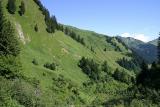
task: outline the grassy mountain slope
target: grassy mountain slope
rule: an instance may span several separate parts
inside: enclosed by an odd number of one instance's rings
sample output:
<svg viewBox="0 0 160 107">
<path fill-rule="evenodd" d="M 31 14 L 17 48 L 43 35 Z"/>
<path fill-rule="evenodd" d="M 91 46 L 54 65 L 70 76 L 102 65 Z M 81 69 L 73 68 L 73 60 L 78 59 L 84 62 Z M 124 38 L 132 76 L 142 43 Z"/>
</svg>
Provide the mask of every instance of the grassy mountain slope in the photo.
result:
<svg viewBox="0 0 160 107">
<path fill-rule="evenodd" d="M 82 84 L 88 81 L 89 79 L 87 75 L 83 73 L 81 69 L 77 65 L 82 56 L 94 59 L 100 64 L 101 64 L 106 60 L 111 68 L 112 72 L 117 68 L 122 69 L 130 75 L 134 75 L 134 73 L 123 68 L 117 64 L 117 60 L 126 56 L 127 60 L 132 58 L 126 55 L 130 53 L 123 45 L 114 38 L 110 39 L 115 43 L 123 50 L 122 52 L 116 51 L 114 46 L 106 41 L 106 37 L 103 35 L 88 31 L 82 30 L 76 28 L 70 27 L 70 29 L 74 31 L 82 37 L 83 37 L 86 44 L 86 46 L 82 45 L 60 31 L 57 31 L 53 34 L 47 33 L 46 29 L 46 25 L 44 21 L 44 17 L 38 7 L 33 0 L 26 0 L 25 2 L 26 8 L 26 12 L 24 16 L 19 16 L 18 11 L 21 0 L 16 0 L 17 10 L 15 15 L 11 15 L 7 12 L 6 8 L 7 0 L 3 0 L 3 5 L 5 10 L 5 14 L 8 19 L 12 21 L 15 26 L 15 28 L 20 39 L 22 44 L 21 50 L 21 57 L 22 67 L 23 67 L 21 72 L 24 77 L 32 79 L 35 79 L 39 81 L 39 87 L 43 94 L 43 99 L 42 97 L 43 102 L 48 103 L 48 107 L 53 105 L 51 102 L 56 99 L 53 98 L 54 95 L 61 100 L 66 98 L 66 96 L 70 95 L 70 91 L 65 94 L 60 94 L 53 91 L 51 87 L 55 86 L 53 78 L 59 75 L 59 74 L 63 75 L 67 79 L 68 79 L 75 84 L 75 86 L 79 88 L 79 92 L 81 99 L 87 102 L 84 103 L 90 104 L 98 96 L 104 100 L 104 101 L 111 98 L 114 98 L 114 96 L 110 96 L 106 94 L 95 93 L 89 92 L 82 88 Z M 107 90 L 122 90 L 127 89 L 128 85 L 114 80 L 107 83 Z M 49 70 L 42 66 L 47 62 L 56 62 L 57 66 L 55 71 Z M 37 60 L 39 64 L 37 66 L 32 63 L 33 59 Z M 34 27 L 37 23 L 39 31 L 35 33 Z M 93 53 L 90 49 L 92 46 L 95 51 Z M 105 47 L 108 51 L 103 51 Z M 92 88 L 97 88 L 93 86 Z"/>
</svg>

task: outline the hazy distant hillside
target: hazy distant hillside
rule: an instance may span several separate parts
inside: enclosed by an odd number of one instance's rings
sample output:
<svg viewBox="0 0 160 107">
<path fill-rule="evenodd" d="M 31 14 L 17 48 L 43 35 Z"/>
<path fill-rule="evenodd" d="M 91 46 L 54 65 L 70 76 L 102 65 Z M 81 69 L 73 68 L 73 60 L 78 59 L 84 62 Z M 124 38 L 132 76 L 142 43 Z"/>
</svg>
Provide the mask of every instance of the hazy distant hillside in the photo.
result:
<svg viewBox="0 0 160 107">
<path fill-rule="evenodd" d="M 156 39 L 154 40 L 149 42 L 147 42 L 156 46 L 158 45 L 157 42 L 158 44 L 158 39 Z"/>
<path fill-rule="evenodd" d="M 157 45 L 157 40 L 152 41 L 147 43 L 145 43 L 139 40 L 133 39 L 135 38 L 127 37 L 128 38 L 121 37 L 117 37 L 120 39 L 131 49 L 144 59 L 146 61 L 149 63 L 153 63 L 151 62 L 156 61 L 157 57 L 157 50 L 156 43 Z"/>
</svg>

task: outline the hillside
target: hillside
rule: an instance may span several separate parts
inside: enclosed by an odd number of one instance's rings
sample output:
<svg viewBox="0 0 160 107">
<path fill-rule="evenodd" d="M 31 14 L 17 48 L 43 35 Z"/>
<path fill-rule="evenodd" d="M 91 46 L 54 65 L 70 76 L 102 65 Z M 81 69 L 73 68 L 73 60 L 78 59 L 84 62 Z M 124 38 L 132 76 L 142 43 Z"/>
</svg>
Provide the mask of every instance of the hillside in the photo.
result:
<svg viewBox="0 0 160 107">
<path fill-rule="evenodd" d="M 8 98 L 8 99 L 0 102 L 4 107 L 8 104 L 7 106 L 20 107 L 43 107 L 64 106 L 73 106 L 78 107 L 83 105 L 88 106 L 92 105 L 95 106 L 106 106 L 106 104 L 111 106 L 115 106 L 114 101 L 125 98 L 122 92 L 126 92 L 127 88 L 131 87 L 135 82 L 136 73 L 140 70 L 139 66 L 131 50 L 127 48 L 124 44 L 114 37 L 111 37 L 93 32 L 80 29 L 66 25 L 60 24 L 65 29 L 67 28 L 71 34 L 78 35 L 79 38 L 83 38 L 84 42 L 79 42 L 75 39 L 76 37 L 71 36 L 66 33 L 65 30 L 56 29 L 54 33 L 50 33 L 46 31 L 47 26 L 45 22 L 45 17 L 40 8 L 33 0 L 25 0 L 24 2 L 26 11 L 24 15 L 20 15 L 18 11 L 22 0 L 16 0 L 16 10 L 15 14 L 10 14 L 6 7 L 8 0 L 2 0 L 2 8 L 4 13 L 4 17 L 8 20 L 12 22 L 17 36 L 19 40 L 21 48 L 20 54 L 18 57 L 21 63 L 20 75 L 16 79 L 12 79 L 4 78 L 1 74 L 0 79 L 0 93 L 3 99 Z M 123 104 L 117 101 L 116 106 L 120 106 Z M 11 92 L 7 95 L 1 93 L 7 93 L 6 90 L 7 89 Z M 38 30 L 34 30 L 36 25 Z M 131 104 L 135 102 L 130 101 Z M 135 101 L 138 103 L 140 101 Z M 140 42 L 138 46 L 141 44 Z"/>
<path fill-rule="evenodd" d="M 159 44 L 157 44 L 158 40 L 159 39 L 154 39 L 156 40 L 153 40 L 149 42 L 147 42 L 156 46 Z"/>
<path fill-rule="evenodd" d="M 157 60 L 157 46 L 156 48 L 157 44 L 157 40 L 152 41 L 147 43 L 145 43 L 139 40 L 137 40 L 133 38 L 127 37 L 129 38 L 119 37 L 118 38 L 123 41 L 126 45 L 138 55 L 144 59 L 147 63 L 151 63 Z"/>
</svg>

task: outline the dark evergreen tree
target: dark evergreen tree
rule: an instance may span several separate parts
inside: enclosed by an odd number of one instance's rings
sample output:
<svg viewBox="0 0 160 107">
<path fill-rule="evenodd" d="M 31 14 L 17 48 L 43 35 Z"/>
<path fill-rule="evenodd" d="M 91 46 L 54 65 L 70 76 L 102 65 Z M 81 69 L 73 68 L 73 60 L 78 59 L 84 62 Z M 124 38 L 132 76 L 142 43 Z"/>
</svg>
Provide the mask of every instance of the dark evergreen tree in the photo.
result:
<svg viewBox="0 0 160 107">
<path fill-rule="evenodd" d="M 1 4 L 1 0 L 0 2 L 0 33 L 1 33 L 3 26 L 2 25 L 4 20 L 3 19 L 3 13 Z"/>
<path fill-rule="evenodd" d="M 84 38 L 81 38 L 80 41 L 81 44 L 85 46 Z"/>
<path fill-rule="evenodd" d="M 139 68 L 137 61 L 134 59 L 129 60 L 124 57 L 116 62 L 118 63 L 118 64 L 123 67 L 129 70 L 132 70 L 137 71 Z"/>
<path fill-rule="evenodd" d="M 59 23 L 59 30 L 63 32 L 64 32 L 64 30 L 63 25 L 60 25 Z"/>
<path fill-rule="evenodd" d="M 151 68 L 154 69 L 157 67 L 157 63 L 155 62 L 153 62 Z"/>
<path fill-rule="evenodd" d="M 39 29 L 38 30 L 38 25 L 36 24 L 34 28 L 34 29 L 37 33 Z"/>
<path fill-rule="evenodd" d="M 55 16 L 50 16 L 50 14 L 48 10 L 44 7 L 40 1 L 41 0 L 34 0 L 34 1 L 39 7 L 45 17 L 45 22 L 47 26 L 46 31 L 49 33 L 54 33 L 56 29 L 59 30 L 60 30 L 60 27 Z"/>
<path fill-rule="evenodd" d="M 102 71 L 105 71 L 103 72 L 109 73 L 109 68 L 107 62 L 108 61 L 104 61 L 104 63 L 102 65 Z"/>
<path fill-rule="evenodd" d="M 117 68 L 114 72 L 113 76 L 116 80 L 120 80 L 121 79 L 121 75 L 119 69 Z"/>
<path fill-rule="evenodd" d="M 100 79 L 100 75 L 99 66 L 97 63 L 92 60 L 90 60 L 84 57 L 82 57 L 82 58 L 79 62 L 79 66 L 85 74 L 87 74 L 89 77 L 90 78 L 95 81 L 98 81 Z"/>
<path fill-rule="evenodd" d="M 91 47 L 91 51 L 94 52 L 94 50 L 92 46 Z"/>
<path fill-rule="evenodd" d="M 75 32 L 72 31 L 70 34 L 71 38 L 74 38 L 72 39 L 76 40 L 76 36 Z"/>
<path fill-rule="evenodd" d="M 50 65 L 50 63 L 46 63 L 45 65 L 44 63 L 44 67 L 50 69 L 51 70 L 55 70 L 56 68 L 56 64 L 55 63 L 51 63 Z"/>
<path fill-rule="evenodd" d="M 54 33 L 56 28 L 57 30 L 58 28 L 58 24 L 55 16 L 50 17 L 49 12 L 46 13 L 46 19 L 45 17 L 47 27 L 46 31 L 47 29 L 47 32 L 52 33 Z"/>
<path fill-rule="evenodd" d="M 64 33 L 67 35 L 69 34 L 69 30 L 66 26 L 65 29 Z"/>
<path fill-rule="evenodd" d="M 84 38 L 83 38 L 79 35 L 77 35 L 74 31 L 68 30 L 70 29 L 66 27 L 64 30 L 64 33 L 69 36 L 76 41 L 80 43 L 85 46 Z"/>
<path fill-rule="evenodd" d="M 142 69 L 140 73 L 137 77 L 137 84 L 147 85 L 146 84 L 148 80 L 149 83 L 149 78 L 150 80 L 149 75 L 150 75 L 149 72 L 148 65 L 143 61 L 141 65 L 141 69 Z"/>
<path fill-rule="evenodd" d="M 55 27 L 53 28 L 58 30 L 59 28 L 57 20 L 55 16 L 52 16 L 51 18 L 53 26 Z"/>
<path fill-rule="evenodd" d="M 133 82 L 133 77 L 128 74 L 123 70 L 124 71 L 119 71 L 119 69 L 117 68 L 114 73 L 113 75 L 114 79 L 125 83 L 129 84 Z"/>
<path fill-rule="evenodd" d="M 15 14 L 16 10 L 16 6 L 15 1 L 17 0 L 8 0 L 7 8 L 9 13 L 11 14 Z"/>
<path fill-rule="evenodd" d="M 160 37 L 158 39 L 158 62 L 160 65 Z M 160 36 L 160 32 L 159 35 Z"/>
<path fill-rule="evenodd" d="M 3 22 L 1 26 L 2 26 L 0 33 L 0 54 L 5 55 L 9 55 L 18 56 L 20 52 L 20 47 L 18 39 L 15 33 L 14 27 L 12 26 L 11 22 L 5 20 L 1 21 Z"/>
<path fill-rule="evenodd" d="M 80 42 L 81 42 L 81 39 L 79 34 L 77 37 L 77 41 Z"/>
<path fill-rule="evenodd" d="M 21 2 L 20 11 L 19 12 L 21 16 L 25 14 L 26 8 L 25 10 L 25 5 L 24 1 Z"/>
<path fill-rule="evenodd" d="M 38 65 L 38 61 L 35 59 L 34 58 L 32 62 L 34 65 Z"/>
<path fill-rule="evenodd" d="M 40 10 L 43 12 L 44 11 L 44 7 L 40 1 L 41 0 L 34 0 L 34 2 L 38 5 Z"/>
</svg>

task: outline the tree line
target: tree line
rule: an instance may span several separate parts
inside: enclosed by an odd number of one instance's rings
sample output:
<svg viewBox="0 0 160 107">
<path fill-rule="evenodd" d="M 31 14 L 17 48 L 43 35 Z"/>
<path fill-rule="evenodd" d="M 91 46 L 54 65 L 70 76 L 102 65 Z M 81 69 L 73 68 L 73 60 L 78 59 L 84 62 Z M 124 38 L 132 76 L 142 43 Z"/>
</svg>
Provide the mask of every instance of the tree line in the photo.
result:
<svg viewBox="0 0 160 107">
<path fill-rule="evenodd" d="M 128 69 L 126 70 L 131 70 L 138 71 L 139 70 L 139 66 L 137 61 L 134 59 L 128 60 L 127 58 L 123 57 L 123 58 L 118 60 L 117 63 L 124 68 Z"/>
<path fill-rule="evenodd" d="M 123 50 L 118 46 L 116 42 L 113 41 L 114 38 L 119 42 L 120 41 L 116 39 L 118 38 L 113 37 L 107 37 L 106 35 L 106 42 L 107 42 L 114 46 L 115 50 L 115 51 L 122 52 Z M 126 47 L 126 49 L 127 49 L 127 48 Z M 105 49 L 104 50 L 105 52 Z"/>
<path fill-rule="evenodd" d="M 82 69 L 83 72 L 89 76 L 89 78 L 90 78 L 95 81 L 99 80 L 100 79 L 100 75 L 99 66 L 93 59 L 91 60 L 87 58 L 83 57 L 82 58 L 79 62 L 78 66 Z"/>
<path fill-rule="evenodd" d="M 42 13 L 45 17 L 45 22 L 47 27 L 46 30 L 48 33 L 53 33 L 56 31 L 54 30 L 59 30 L 61 26 L 60 27 L 55 16 L 53 15 L 52 17 L 49 12 L 42 4 L 40 0 L 34 0 L 34 1 L 39 7 L 39 8 L 42 12 Z M 16 5 L 16 0 L 8 0 L 7 7 L 9 13 L 11 14 L 15 14 L 16 10 L 17 10 Z M 26 11 L 25 2 L 23 1 L 21 1 L 21 5 L 19 7 L 19 11 L 18 11 L 21 16 L 22 16 L 24 15 Z M 35 27 L 36 28 L 34 28 L 37 33 L 38 29 L 37 23 Z"/>
<path fill-rule="evenodd" d="M 88 77 L 92 80 L 96 82 L 99 81 L 103 81 L 103 82 L 108 80 L 108 78 L 113 77 L 115 80 L 126 83 L 126 84 L 130 84 L 135 83 L 135 78 L 123 70 L 119 70 L 118 68 L 113 72 L 115 73 L 111 73 L 111 69 L 108 65 L 107 61 L 104 61 L 101 65 L 97 63 L 92 59 L 87 59 L 89 58 L 82 57 L 81 60 L 80 60 L 78 65 L 87 76 L 88 74 Z"/>
<path fill-rule="evenodd" d="M 135 78 L 127 73 L 123 70 L 121 72 L 118 68 L 113 72 L 115 73 L 111 76 L 113 76 L 115 80 L 117 80 L 121 82 L 127 83 L 128 84 L 135 83 Z"/>
<path fill-rule="evenodd" d="M 11 14 L 15 14 L 16 10 L 17 10 L 16 5 L 16 0 L 8 0 L 7 8 L 9 13 Z M 21 1 L 21 5 L 19 7 L 19 13 L 21 16 L 25 14 L 26 9 L 25 8 L 25 2 L 23 1 Z"/>
<path fill-rule="evenodd" d="M 126 49 L 127 50 L 129 50 L 129 48 L 120 38 L 116 37 L 117 41 L 123 45 Z"/>
<path fill-rule="evenodd" d="M 53 33 L 56 31 L 54 30 L 59 30 L 59 25 L 55 16 L 51 16 L 48 10 L 49 9 L 46 9 L 43 5 L 40 0 L 34 0 L 34 1 L 39 7 L 39 8 L 42 12 L 42 13 L 45 17 L 45 22 L 47 26 L 46 31 L 49 33 Z"/>
<path fill-rule="evenodd" d="M 84 38 L 83 38 L 79 35 L 78 35 L 73 31 L 71 30 L 67 27 L 64 28 L 61 24 L 61 28 L 60 28 L 62 31 L 63 32 L 67 35 L 71 37 L 71 38 L 85 46 Z"/>
</svg>

